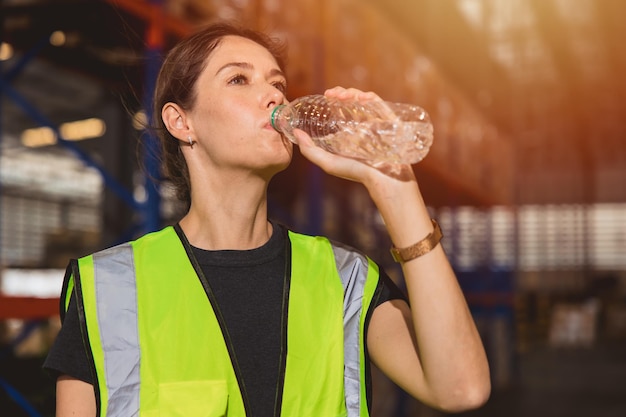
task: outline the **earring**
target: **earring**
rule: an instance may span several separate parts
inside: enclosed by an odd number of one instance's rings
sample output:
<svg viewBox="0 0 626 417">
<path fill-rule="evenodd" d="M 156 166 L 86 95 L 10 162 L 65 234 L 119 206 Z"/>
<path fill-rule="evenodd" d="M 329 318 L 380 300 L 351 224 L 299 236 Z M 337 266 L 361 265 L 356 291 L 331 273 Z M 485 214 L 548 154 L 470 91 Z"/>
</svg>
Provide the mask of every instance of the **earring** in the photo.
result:
<svg viewBox="0 0 626 417">
<path fill-rule="evenodd" d="M 188 139 L 187 137 L 189 144 L 189 145 L 192 149 L 193 148 L 193 144 L 195 143 L 192 138 L 191 135 L 188 135 Z"/>
</svg>

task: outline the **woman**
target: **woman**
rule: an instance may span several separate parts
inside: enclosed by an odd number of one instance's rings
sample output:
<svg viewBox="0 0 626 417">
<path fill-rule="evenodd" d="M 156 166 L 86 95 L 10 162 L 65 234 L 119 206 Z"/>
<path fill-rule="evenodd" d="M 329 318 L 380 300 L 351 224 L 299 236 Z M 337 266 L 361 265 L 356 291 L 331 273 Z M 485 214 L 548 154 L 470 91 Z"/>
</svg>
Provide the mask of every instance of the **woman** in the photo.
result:
<svg viewBox="0 0 626 417">
<path fill-rule="evenodd" d="M 369 416 L 369 359 L 410 395 L 433 407 L 454 412 L 484 404 L 490 392 L 489 371 L 482 344 L 454 274 L 443 251 L 410 165 L 403 168 L 401 176 L 392 176 L 357 161 L 333 155 L 316 147 L 304 132 L 296 131 L 301 154 L 329 174 L 363 183 L 383 217 L 394 246 L 404 249 L 424 240 L 421 252 L 401 255 L 409 302 L 399 294 L 388 277 L 366 256 L 328 240 L 299 235 L 268 219 L 266 193 L 270 179 L 290 164 L 294 146 L 270 127 L 269 116 L 274 107 L 285 102 L 286 81 L 279 48 L 262 34 L 225 25 L 213 25 L 183 41 L 168 53 L 157 82 L 154 104 L 167 172 L 189 209 L 177 225 L 71 263 L 66 274 L 64 325 L 45 365 L 57 373 L 57 416 L 82 415 L 119 415 L 216 416 Z M 337 87 L 324 93 L 341 99 L 379 100 L 375 94 Z"/>
</svg>

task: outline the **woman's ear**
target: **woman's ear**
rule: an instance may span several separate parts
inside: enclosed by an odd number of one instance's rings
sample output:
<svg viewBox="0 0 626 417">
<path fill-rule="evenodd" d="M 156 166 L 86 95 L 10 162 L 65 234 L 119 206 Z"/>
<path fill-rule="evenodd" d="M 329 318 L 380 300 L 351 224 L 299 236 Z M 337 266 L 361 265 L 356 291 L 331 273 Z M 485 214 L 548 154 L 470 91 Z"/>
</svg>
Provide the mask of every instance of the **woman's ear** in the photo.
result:
<svg viewBox="0 0 626 417">
<path fill-rule="evenodd" d="M 186 118 L 186 114 L 176 103 L 168 102 L 162 108 L 161 116 L 165 126 L 172 136 L 184 142 L 187 142 L 190 135 L 190 130 Z"/>
</svg>

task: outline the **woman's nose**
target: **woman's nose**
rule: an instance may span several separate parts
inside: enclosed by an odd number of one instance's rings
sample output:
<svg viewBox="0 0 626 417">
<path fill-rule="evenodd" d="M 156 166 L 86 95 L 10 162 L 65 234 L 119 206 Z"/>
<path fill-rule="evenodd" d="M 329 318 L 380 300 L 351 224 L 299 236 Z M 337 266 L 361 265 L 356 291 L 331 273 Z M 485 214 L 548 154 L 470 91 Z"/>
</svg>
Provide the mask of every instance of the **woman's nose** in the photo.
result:
<svg viewBox="0 0 626 417">
<path fill-rule="evenodd" d="M 273 108 L 278 105 L 283 103 L 284 99 L 284 94 L 279 89 L 274 86 L 271 86 L 271 89 L 267 97 L 266 102 L 266 107 L 269 108 Z"/>
</svg>

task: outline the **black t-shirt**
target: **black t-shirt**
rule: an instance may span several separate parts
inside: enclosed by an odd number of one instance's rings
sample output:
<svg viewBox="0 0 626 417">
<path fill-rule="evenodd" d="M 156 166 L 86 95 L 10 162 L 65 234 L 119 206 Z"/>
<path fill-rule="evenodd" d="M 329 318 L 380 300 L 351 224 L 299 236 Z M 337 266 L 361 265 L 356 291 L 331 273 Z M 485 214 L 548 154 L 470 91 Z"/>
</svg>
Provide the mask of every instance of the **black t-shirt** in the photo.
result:
<svg viewBox="0 0 626 417">
<path fill-rule="evenodd" d="M 285 228 L 274 223 L 274 232 L 267 244 L 255 249 L 242 251 L 230 250 L 210 251 L 192 248 L 203 274 L 210 284 L 227 327 L 241 371 L 243 383 L 249 398 L 253 416 L 273 416 L 276 389 L 279 379 L 281 341 L 280 327 L 284 278 L 287 266 L 286 249 L 287 240 Z M 89 383 L 93 383 L 90 363 L 83 344 L 75 300 L 73 294 L 62 327 L 43 367 L 55 376 L 66 374 Z M 385 273 L 381 271 L 382 289 L 377 305 L 392 299 L 405 298 L 402 292 Z"/>
</svg>

